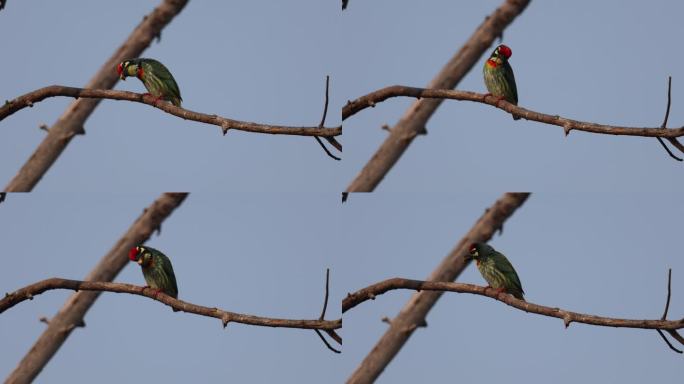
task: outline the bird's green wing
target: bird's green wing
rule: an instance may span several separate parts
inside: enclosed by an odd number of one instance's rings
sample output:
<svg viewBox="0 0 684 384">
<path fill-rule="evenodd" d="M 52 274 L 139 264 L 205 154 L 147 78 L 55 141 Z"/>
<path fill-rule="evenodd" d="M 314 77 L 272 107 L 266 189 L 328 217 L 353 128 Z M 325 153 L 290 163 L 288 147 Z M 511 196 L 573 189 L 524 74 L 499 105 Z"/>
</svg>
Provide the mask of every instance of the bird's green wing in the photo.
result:
<svg viewBox="0 0 684 384">
<path fill-rule="evenodd" d="M 143 59 L 142 63 L 144 72 L 152 71 L 151 72 L 162 81 L 169 92 L 180 100 L 182 100 L 181 94 L 178 86 L 173 76 L 169 70 L 160 62 L 156 60 L 152 59 Z"/>
<path fill-rule="evenodd" d="M 503 273 L 510 278 L 511 281 L 520 292 L 524 294 L 524 292 L 519 278 L 514 268 L 507 258 L 504 255 L 495 250 L 491 257 L 495 263 L 497 268 Z"/>
<path fill-rule="evenodd" d="M 508 61 L 504 61 L 504 71 L 503 71 L 506 81 L 506 83 L 510 86 L 514 100 L 513 104 L 517 105 L 518 101 L 518 97 L 517 88 L 514 75 L 513 70 Z"/>
</svg>

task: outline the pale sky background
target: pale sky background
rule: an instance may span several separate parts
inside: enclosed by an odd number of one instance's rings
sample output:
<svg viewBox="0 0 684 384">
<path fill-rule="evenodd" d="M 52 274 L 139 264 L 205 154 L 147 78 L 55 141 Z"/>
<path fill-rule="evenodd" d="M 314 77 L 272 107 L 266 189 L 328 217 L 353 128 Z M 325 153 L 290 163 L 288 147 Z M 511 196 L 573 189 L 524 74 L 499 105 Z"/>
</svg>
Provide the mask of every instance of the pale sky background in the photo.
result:
<svg viewBox="0 0 684 384">
<path fill-rule="evenodd" d="M 667 268 L 673 268 L 672 294 L 669 319 L 684 318 L 684 263 L 681 250 L 681 218 L 684 213 L 680 193 L 640 194 L 533 194 L 505 225 L 503 235 L 494 237 L 491 244 L 508 257 L 518 272 L 528 301 L 553 307 L 606 316 L 657 320 L 662 314 L 666 300 Z M 503 382 L 614 383 L 678 382 L 684 372 L 684 357 L 670 350 L 655 331 L 595 327 L 574 323 L 566 330 L 562 320 L 526 313 L 485 297 L 465 294 L 446 293 L 427 317 L 428 327 L 416 331 L 380 377 L 377 383 L 499 383 Z M 499 193 L 402 193 L 380 195 L 353 195 L 342 210 L 343 238 L 345 260 L 340 271 L 345 282 L 344 291 L 353 291 L 388 278 L 397 277 L 424 279 L 452 249 L 482 213 L 499 197 Z M 344 313 L 345 343 L 343 369 L 347 378 L 388 328 L 382 317 L 395 317 L 411 295 L 412 291 L 393 291 Z M 459 282 L 487 285 L 473 264 L 460 275 Z"/>
<path fill-rule="evenodd" d="M 154 235 L 147 244 L 164 252 L 172 261 L 179 288 L 179 298 L 198 304 L 244 313 L 273 317 L 316 319 L 320 314 L 324 299 L 325 269 L 331 267 L 331 287 L 327 319 L 337 319 L 341 317 L 342 281 L 337 271 L 340 260 L 332 251 L 338 243 L 337 218 L 340 206 L 338 197 L 328 194 L 284 195 L 260 194 L 192 194 L 163 224 L 161 236 Z M 330 352 L 313 331 L 248 326 L 232 323 L 224 330 L 220 320 L 183 313 L 174 313 L 166 306 L 143 297 L 123 294 L 103 293 L 85 317 L 86 327 L 74 331 L 35 381 L 41 383 L 226 382 L 272 383 L 277 382 L 327 382 L 332 377 L 343 377 L 341 355 Z M 8 292 L 49 277 L 82 279 L 158 195 L 154 193 L 81 195 L 36 193 L 29 195 L 10 195 L 0 206 L 0 252 L 5 261 L 0 269 L 0 292 Z M 5 379 L 46 327 L 38 318 L 53 316 L 72 292 L 63 290 L 40 294 L 32 301 L 20 304 L 0 315 L 0 375 Z M 130 262 L 114 281 L 145 285 L 140 267 Z"/>
<path fill-rule="evenodd" d="M 605 124 L 654 127 L 661 125 L 665 111 L 668 74 L 673 77 L 672 104 L 669 127 L 681 127 L 684 123 L 684 51 L 680 49 L 684 26 L 681 22 L 684 6 L 681 1 L 587 0 L 573 1 L 543 0 L 533 2 L 504 32 L 504 42 L 512 48 L 511 64 L 516 76 L 520 105 L 536 111 Z M 556 191 L 642 191 L 684 189 L 684 163 L 672 160 L 655 139 L 603 136 L 573 131 L 566 139 L 562 128 L 524 120 L 514 121 L 509 114 L 484 104 L 461 101 L 445 101 L 427 124 L 428 135 L 416 138 L 376 191 L 488 191 L 511 190 Z M 344 100 L 353 99 L 377 89 L 394 84 L 424 87 L 472 34 L 485 18 L 501 4 L 501 0 L 469 1 L 434 0 L 428 1 L 351 1 L 342 18 L 345 44 L 341 88 Z M 375 152 L 388 134 L 379 128 L 384 124 L 394 125 L 414 99 L 394 98 L 345 120 L 345 155 L 344 178 L 346 187 Z M 458 85 L 458 89 L 485 93 L 481 67 L 498 40 Z"/>
<path fill-rule="evenodd" d="M 173 260 L 182 299 L 251 314 L 297 318 L 317 318 L 322 302 L 325 267 L 332 267 L 329 318 L 340 316 L 339 302 L 345 294 L 392 276 L 424 279 L 503 190 L 536 191 L 491 243 L 513 261 L 530 301 L 588 313 L 635 318 L 660 318 L 665 301 L 667 268 L 673 268 L 671 320 L 684 316 L 681 304 L 684 266 L 680 252 L 684 164 L 672 160 L 654 139 L 604 136 L 575 132 L 564 138 L 562 128 L 521 120 L 483 104 L 447 100 L 428 124 L 429 135 L 417 138 L 373 195 L 354 195 L 342 206 L 339 195 L 387 136 L 379 126 L 396 122 L 413 100 L 394 98 L 345 121 L 344 161 L 328 159 L 313 139 L 232 132 L 223 138 L 216 127 L 181 120 L 145 105 L 104 100 L 86 124 L 87 135 L 75 138 L 30 195 L 11 195 L 0 207 L 0 293 L 49 277 L 82 278 L 161 191 L 188 190 L 194 192 L 148 244 L 165 252 Z M 180 85 L 186 108 L 249 121 L 294 125 L 317 125 L 322 111 L 325 75 L 332 75 L 328 126 L 339 124 L 343 102 L 392 84 L 425 86 L 500 2 L 353 0 L 343 14 L 338 0 L 246 1 L 192 1 L 143 55 L 167 63 Z M 345 314 L 344 355 L 329 353 L 313 332 L 232 325 L 225 331 L 218 320 L 178 313 L 144 298 L 106 292 L 86 316 L 87 327 L 74 332 L 35 382 L 189 382 L 344 382 L 387 327 L 379 319 L 395 316 L 411 292 L 392 292 Z M 681 126 L 684 116 L 681 1 L 536 1 L 505 31 L 504 42 L 511 47 L 521 106 L 546 113 L 609 124 L 660 126 L 664 114 L 668 75 L 673 75 L 673 100 L 669 127 Z M 600 328 L 574 324 L 566 330 L 560 320 L 525 313 L 483 297 L 447 293 L 428 316 L 429 327 L 416 332 L 379 379 L 379 383 L 529 381 L 531 377 L 553 377 L 556 382 L 673 382 L 684 373 L 683 356 L 670 351 L 655 331 Z M 0 13 L 0 32 L 5 38 L 0 85 L 4 100 L 53 83 L 81 87 L 157 2 L 75 2 L 10 2 Z M 39 124 L 52 124 L 71 100 L 54 97 L 0 121 L 0 183 L 5 186 L 44 137 Z M 45 327 L 38 318 L 55 314 L 70 292 L 53 290 L 0 315 L 0 376 L 6 377 Z M 458 89 L 484 92 L 480 63 L 460 82 Z M 144 284 L 139 267 L 130 264 L 116 281 Z M 459 280 L 483 285 L 484 281 L 473 266 Z M 117 83 L 116 89 L 145 92 L 138 80 Z"/>
<path fill-rule="evenodd" d="M 339 86 L 332 72 L 338 48 L 335 31 L 340 12 L 338 4 L 314 0 L 287 2 L 263 0 L 238 1 L 190 1 L 183 11 L 163 30 L 161 43 L 153 43 L 142 55 L 160 60 L 171 70 L 180 87 L 185 108 L 247 121 L 286 125 L 319 125 L 323 110 L 326 75 L 331 75 L 331 90 Z M 169 190 L 218 191 L 314 191 L 339 192 L 341 187 L 335 184 L 341 164 L 327 156 L 312 137 L 288 137 L 232 131 L 224 137 L 219 127 L 183 120 L 143 104 L 105 99 L 86 122 L 86 135 L 75 138 L 35 189 L 46 191 L 77 191 L 129 190 L 133 184 L 136 190 L 155 192 Z M 2 44 L 4 57 L 0 80 L 3 101 L 51 84 L 82 87 L 159 1 L 94 1 L 79 0 L 66 2 L 42 1 L 11 1 L 0 13 L 0 35 L 13 37 Z M 0 122 L 0 182 L 4 187 L 29 157 L 45 135 L 38 125 L 54 123 L 72 100 L 62 97 L 45 100 Z M 340 125 L 338 93 L 332 92 L 327 126 Z M 117 84 L 115 89 L 144 93 L 145 89 L 141 82 L 133 78 Z"/>
</svg>

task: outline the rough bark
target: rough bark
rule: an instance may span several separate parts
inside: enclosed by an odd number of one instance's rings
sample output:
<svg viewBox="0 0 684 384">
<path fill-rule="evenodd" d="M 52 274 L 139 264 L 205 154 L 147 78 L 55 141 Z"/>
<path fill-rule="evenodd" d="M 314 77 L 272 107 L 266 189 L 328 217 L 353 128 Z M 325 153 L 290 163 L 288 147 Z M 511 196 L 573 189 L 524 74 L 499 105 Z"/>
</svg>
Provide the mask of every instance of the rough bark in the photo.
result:
<svg viewBox="0 0 684 384">
<path fill-rule="evenodd" d="M 9 192 L 26 192 L 31 191 L 56 160 L 72 139 L 76 135 L 85 133 L 83 126 L 87 119 L 99 103 L 101 99 L 78 99 L 71 103 L 63 114 L 49 130 L 47 135 L 25 164 L 5 188 Z M 187 0 L 165 0 L 148 15 L 142 21 L 108 60 L 103 65 L 91 80 L 86 84 L 85 88 L 102 89 L 110 89 L 117 83 L 118 77 L 115 69 L 116 65 L 124 59 L 138 57 L 150 44 L 155 37 L 160 36 L 162 29 L 186 6 Z"/>
<path fill-rule="evenodd" d="M 425 322 L 427 314 L 444 292 L 434 291 L 423 291 L 413 295 L 401 310 L 398 316 L 393 319 L 389 328 L 353 373 L 346 383 L 351 384 L 373 383 L 412 334 L 415 329 Z M 504 222 L 529 198 L 529 193 L 506 193 L 489 208 L 455 247 L 429 276 L 426 280 L 449 282 L 455 280 L 468 264 L 464 257 L 468 251 L 468 246 L 473 242 L 487 242 L 496 231 L 503 227 Z"/>
<path fill-rule="evenodd" d="M 377 151 L 347 188 L 347 192 L 372 192 L 398 160 L 417 135 L 424 133 L 426 123 L 442 102 L 442 99 L 422 99 L 413 103 L 394 127 L 390 129 L 389 135 Z M 449 89 L 454 88 L 479 60 L 484 53 L 488 50 L 496 38 L 502 35 L 503 31 L 529 4 L 529 0 L 507 0 L 483 22 L 465 44 L 426 87 L 432 89 Z"/>
<path fill-rule="evenodd" d="M 99 296 L 100 292 L 83 292 L 72 294 L 61 309 L 49 322 L 47 328 L 24 357 L 7 379 L 5 383 L 29 383 L 33 381 L 75 328 L 84 326 L 84 316 Z M 162 195 L 148 207 L 114 246 L 99 262 L 84 280 L 105 282 L 113 280 L 128 262 L 127 252 L 133 246 L 144 243 L 154 231 L 160 228 L 162 223 L 183 201 L 187 197 L 187 193 L 167 193 Z"/>
</svg>

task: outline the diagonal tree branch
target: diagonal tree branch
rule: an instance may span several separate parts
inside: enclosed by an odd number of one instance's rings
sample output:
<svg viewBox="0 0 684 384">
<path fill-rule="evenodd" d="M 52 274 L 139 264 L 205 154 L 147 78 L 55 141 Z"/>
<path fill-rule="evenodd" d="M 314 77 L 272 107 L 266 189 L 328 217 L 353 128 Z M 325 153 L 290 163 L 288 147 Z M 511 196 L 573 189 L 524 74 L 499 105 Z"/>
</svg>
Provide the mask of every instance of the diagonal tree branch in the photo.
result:
<svg viewBox="0 0 684 384">
<path fill-rule="evenodd" d="M 99 296 L 99 292 L 77 292 L 69 297 L 57 314 L 49 321 L 49 325 L 7 379 L 7 383 L 27 383 L 32 381 L 39 373 L 61 346 L 74 328 L 84 326 L 84 316 Z M 160 229 L 162 222 L 187 198 L 187 193 L 165 193 L 152 203 L 130 227 L 111 249 L 84 279 L 88 281 L 112 281 L 129 261 L 127 257 L 127 251 L 133 246 L 144 243 L 152 234 Z"/>
<path fill-rule="evenodd" d="M 179 300 L 151 288 L 144 287 L 128 284 L 107 282 L 71 280 L 59 278 L 50 278 L 24 287 L 0 299 L 0 313 L 26 300 L 32 300 L 37 295 L 49 290 L 60 289 L 68 289 L 77 291 L 88 291 L 125 293 L 148 297 L 168 305 L 176 310 L 219 319 L 223 322 L 224 328 L 230 322 L 259 326 L 293 328 L 322 330 L 327 331 L 341 328 L 342 320 L 327 321 L 322 319 L 308 320 L 297 320 L 270 318 L 242 314 L 194 304 Z"/>
<path fill-rule="evenodd" d="M 50 128 L 47 135 L 25 164 L 4 189 L 9 192 L 30 192 L 56 160 L 69 143 L 76 135 L 84 133 L 84 123 L 99 103 L 100 99 L 79 99 L 70 104 L 54 125 Z M 170 23 L 175 16 L 180 13 L 186 4 L 188 0 L 163 0 L 133 31 L 86 85 L 85 88 L 98 89 L 108 89 L 113 87 L 119 79 L 114 69 L 116 64 L 128 58 L 137 57 L 147 48 L 155 37 L 159 37 L 163 28 Z"/>
<path fill-rule="evenodd" d="M 413 295 L 401 310 L 399 314 L 392 320 L 388 329 L 348 379 L 347 384 L 370 383 L 375 381 L 417 328 L 425 323 L 425 318 L 430 310 L 441 296 L 443 292 L 423 291 Z M 528 199 L 530 193 L 506 193 L 493 204 L 477 221 L 466 235 L 458 242 L 454 248 L 442 261 L 426 280 L 433 281 L 454 281 L 469 262 L 464 257 L 468 251 L 468 246 L 474 242 L 487 242 L 497 230 L 503 227 L 503 223 Z"/>
<path fill-rule="evenodd" d="M 550 317 L 555 317 L 563 320 L 566 328 L 573 322 L 602 326 L 664 330 L 669 331 L 684 328 L 684 319 L 673 321 L 663 319 L 653 320 L 646 320 L 624 319 L 605 317 L 569 311 L 558 308 L 545 306 L 518 299 L 506 293 L 500 293 L 494 289 L 470 284 L 447 282 L 424 281 L 399 278 L 392 278 L 374 284 L 348 295 L 343 301 L 343 313 L 368 300 L 372 300 L 377 296 L 391 290 L 402 289 L 409 289 L 419 291 L 431 291 L 467 293 L 489 297 L 526 312 L 539 314 Z"/>
<path fill-rule="evenodd" d="M 305 127 L 295 127 L 261 124 L 230 119 L 213 114 L 211 115 L 189 110 L 164 102 L 156 102 L 155 98 L 148 94 L 141 94 L 125 91 L 102 89 L 87 89 L 54 85 L 33 91 L 6 102 L 4 106 L 0 107 L 0 121 L 19 110 L 31 106 L 35 103 L 49 97 L 60 96 L 65 96 L 77 98 L 107 99 L 132 101 L 150 105 L 175 116 L 188 120 L 219 126 L 225 136 L 229 128 L 249 132 L 288 135 L 332 137 L 341 134 L 343 128 L 326 128 L 321 126 Z"/>
<path fill-rule="evenodd" d="M 398 160 L 417 135 L 426 133 L 425 125 L 441 103 L 442 99 L 422 99 L 413 103 L 395 126 L 391 129 L 388 136 L 380 147 L 347 188 L 346 192 L 372 192 Z M 460 81 L 480 59 L 496 38 L 502 35 L 503 31 L 517 16 L 523 12 L 529 3 L 529 0 L 505 0 L 502 5 L 489 15 L 462 47 L 426 87 L 432 89 L 450 89 L 455 87 Z"/>
</svg>

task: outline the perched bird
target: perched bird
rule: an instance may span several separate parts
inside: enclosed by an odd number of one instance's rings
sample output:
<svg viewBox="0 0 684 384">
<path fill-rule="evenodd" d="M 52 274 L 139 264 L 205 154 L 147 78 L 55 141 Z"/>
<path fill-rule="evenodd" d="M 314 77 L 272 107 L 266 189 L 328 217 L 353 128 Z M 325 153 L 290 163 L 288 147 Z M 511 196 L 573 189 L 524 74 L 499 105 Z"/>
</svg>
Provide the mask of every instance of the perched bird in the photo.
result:
<svg viewBox="0 0 684 384">
<path fill-rule="evenodd" d="M 141 80 L 148 91 L 151 95 L 159 99 L 169 101 L 174 105 L 180 107 L 182 99 L 179 88 L 174 78 L 169 70 L 160 62 L 153 59 L 139 58 L 126 60 L 118 64 L 117 68 L 117 72 L 121 80 L 125 80 L 127 76 L 134 76 Z"/>
<path fill-rule="evenodd" d="M 519 299 L 524 300 L 524 292 L 518 276 L 512 265 L 504 255 L 497 251 L 487 244 L 483 243 L 473 243 L 469 249 L 470 257 L 476 261 L 477 267 L 484 279 L 488 282 L 489 286 L 496 289 L 500 292 L 504 291 Z"/>
<path fill-rule="evenodd" d="M 518 103 L 518 97 L 516 84 L 513 71 L 508 61 L 512 54 L 511 49 L 505 45 L 499 45 L 493 52 L 489 58 L 485 63 L 483 70 L 485 84 L 487 89 L 490 94 L 499 98 L 499 100 L 503 99 L 515 105 Z M 512 115 L 515 120 L 520 119 L 520 116 Z"/>
<path fill-rule="evenodd" d="M 129 259 L 137 263 L 141 266 L 144 278 L 148 286 L 175 298 L 178 298 L 178 290 L 175 276 L 170 259 L 161 252 L 153 248 L 145 246 L 135 246 L 129 252 Z"/>
</svg>

